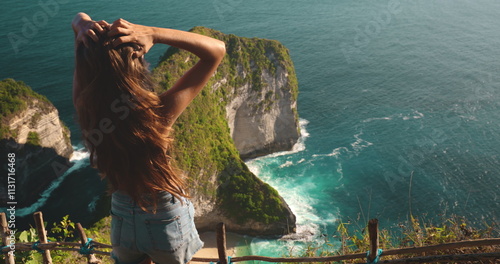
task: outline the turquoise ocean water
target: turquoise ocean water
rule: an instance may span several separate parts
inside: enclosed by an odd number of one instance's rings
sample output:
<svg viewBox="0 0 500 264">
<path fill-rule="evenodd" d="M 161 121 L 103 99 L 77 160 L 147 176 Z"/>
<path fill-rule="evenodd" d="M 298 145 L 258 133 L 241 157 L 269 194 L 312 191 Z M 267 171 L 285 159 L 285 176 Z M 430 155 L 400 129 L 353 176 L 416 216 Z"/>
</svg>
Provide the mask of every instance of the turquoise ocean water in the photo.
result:
<svg viewBox="0 0 500 264">
<path fill-rule="evenodd" d="M 242 36 L 276 39 L 288 47 L 296 67 L 300 92 L 298 106 L 303 136 L 293 150 L 256 159 L 247 163 L 252 171 L 279 191 L 297 215 L 299 233 L 279 241 L 250 238 L 252 254 L 282 256 L 292 247 L 299 248 L 297 241 L 321 241 L 321 234 L 333 234 L 339 220 L 363 223 L 376 216 L 384 227 L 391 227 L 408 218 L 409 213 L 431 219 L 453 214 L 465 216 L 478 225 L 485 221 L 491 222 L 499 220 L 500 155 L 500 20 L 497 15 L 500 3 L 492 0 L 469 1 L 459 0 L 398 1 L 296 0 L 256 1 L 228 0 L 158 1 L 70 1 L 43 0 L 37 1 L 2 2 L 0 66 L 0 78 L 13 78 L 24 81 L 36 91 L 47 96 L 59 110 L 62 119 L 71 128 L 73 145 L 77 151 L 73 159 L 75 166 L 41 195 L 39 201 L 30 207 L 18 210 L 19 215 L 28 215 L 39 208 L 57 220 L 67 213 L 82 221 L 91 221 L 88 215 L 100 208 L 101 194 L 104 189 L 93 170 L 88 168 L 88 155 L 81 148 L 71 100 L 71 88 L 73 64 L 73 37 L 70 25 L 72 17 L 79 11 L 88 12 L 94 19 L 105 19 L 109 22 L 122 17 L 132 22 L 187 30 L 199 25 Z M 153 66 L 166 47 L 155 46 L 147 57 Z M 64 199 L 78 191 L 80 199 Z M 62 213 L 60 208 L 71 208 Z"/>
</svg>

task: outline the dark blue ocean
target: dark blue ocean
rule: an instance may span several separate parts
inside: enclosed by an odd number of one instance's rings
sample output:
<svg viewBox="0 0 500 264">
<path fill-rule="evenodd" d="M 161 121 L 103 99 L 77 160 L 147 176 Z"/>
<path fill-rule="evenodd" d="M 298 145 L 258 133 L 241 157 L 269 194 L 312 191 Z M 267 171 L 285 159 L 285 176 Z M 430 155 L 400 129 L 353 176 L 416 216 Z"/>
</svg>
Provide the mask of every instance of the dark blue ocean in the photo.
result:
<svg viewBox="0 0 500 264">
<path fill-rule="evenodd" d="M 467 217 L 475 226 L 500 220 L 500 20 L 498 13 L 500 2 L 492 0 L 383 0 L 379 1 L 323 0 L 307 0 L 244 1 L 240 0 L 142 1 L 71 1 L 42 0 L 37 1 L 6 1 L 2 3 L 0 50 L 0 79 L 11 78 L 24 81 L 36 91 L 48 97 L 58 109 L 62 119 L 71 129 L 73 145 L 77 151 L 73 159 L 75 166 L 45 192 L 37 203 L 29 208 L 19 209 L 17 213 L 26 215 L 40 209 L 51 214 L 84 216 L 96 209 L 96 202 L 103 190 L 95 172 L 88 168 L 88 156 L 81 147 L 79 133 L 75 123 L 71 95 L 73 63 L 73 34 L 69 23 L 78 11 L 86 12 L 97 20 L 106 19 L 109 23 L 121 17 L 135 23 L 187 30 L 200 25 L 240 36 L 276 39 L 288 47 L 296 68 L 300 91 L 298 106 L 303 135 L 293 150 L 249 161 L 248 165 L 257 175 L 280 192 L 298 217 L 298 234 L 281 241 L 250 239 L 252 254 L 281 256 L 299 241 L 319 241 L 322 234 L 333 234 L 339 221 L 351 221 L 361 226 L 370 218 L 378 217 L 383 227 L 393 227 L 409 218 L 410 213 L 430 221 L 454 214 Z M 167 47 L 156 45 L 146 57 L 154 66 Z M 57 208 L 72 205 L 74 211 L 60 212 Z"/>
</svg>

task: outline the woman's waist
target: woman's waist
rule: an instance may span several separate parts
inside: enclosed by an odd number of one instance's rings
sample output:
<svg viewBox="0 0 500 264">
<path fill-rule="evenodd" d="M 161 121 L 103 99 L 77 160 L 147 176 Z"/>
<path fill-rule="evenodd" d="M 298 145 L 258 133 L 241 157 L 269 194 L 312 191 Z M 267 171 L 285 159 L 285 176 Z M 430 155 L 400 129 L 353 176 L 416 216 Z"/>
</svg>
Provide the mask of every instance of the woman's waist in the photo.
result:
<svg viewBox="0 0 500 264">
<path fill-rule="evenodd" d="M 112 193 L 112 201 L 111 208 L 113 212 L 121 211 L 122 213 L 133 214 L 140 214 L 151 213 L 155 208 L 157 212 L 167 211 L 171 211 L 180 206 L 184 203 L 189 202 L 186 198 L 181 198 L 183 200 L 182 204 L 179 199 L 175 197 L 170 193 L 165 191 L 161 191 L 157 192 L 156 197 L 156 208 L 153 206 L 154 202 L 154 196 L 151 194 L 144 194 L 140 195 L 140 199 L 141 199 L 146 203 L 144 208 L 148 211 L 146 213 L 133 198 L 124 191 L 119 190 Z"/>
</svg>

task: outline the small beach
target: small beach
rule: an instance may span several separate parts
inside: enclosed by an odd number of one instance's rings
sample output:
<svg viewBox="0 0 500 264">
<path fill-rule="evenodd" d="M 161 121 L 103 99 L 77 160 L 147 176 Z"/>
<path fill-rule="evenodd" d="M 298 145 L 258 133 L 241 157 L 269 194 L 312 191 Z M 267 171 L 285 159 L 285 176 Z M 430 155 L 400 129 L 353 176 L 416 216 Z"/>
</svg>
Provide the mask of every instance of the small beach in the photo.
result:
<svg viewBox="0 0 500 264">
<path fill-rule="evenodd" d="M 226 255 L 233 257 L 241 255 L 249 255 L 249 242 L 247 237 L 232 233 L 226 233 Z M 205 232 L 200 234 L 201 239 L 204 243 L 204 247 L 193 256 L 196 258 L 218 258 L 218 254 L 216 238 L 216 232 Z M 201 262 L 191 261 L 191 263 L 207 263 L 205 262 Z"/>
</svg>

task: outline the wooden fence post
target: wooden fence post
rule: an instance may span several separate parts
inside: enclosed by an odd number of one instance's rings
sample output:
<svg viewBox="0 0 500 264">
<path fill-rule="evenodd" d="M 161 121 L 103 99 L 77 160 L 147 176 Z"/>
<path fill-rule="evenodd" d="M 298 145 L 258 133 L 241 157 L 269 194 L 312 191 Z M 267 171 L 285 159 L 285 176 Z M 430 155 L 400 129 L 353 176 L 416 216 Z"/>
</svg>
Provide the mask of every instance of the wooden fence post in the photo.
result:
<svg viewBox="0 0 500 264">
<path fill-rule="evenodd" d="M 225 227 L 224 223 L 220 222 L 222 223 L 217 224 L 216 234 L 217 244 L 219 259 L 220 264 L 229 264 L 227 263 L 226 246 L 226 238 Z"/>
<path fill-rule="evenodd" d="M 6 246 L 10 245 L 11 241 L 10 236 L 10 231 L 8 227 L 7 219 L 5 213 L 1 212 L 0 215 L 1 234 L 2 243 Z M 5 254 L 5 263 L 8 264 L 15 264 L 14 252 L 10 253 L 10 250 L 9 252 Z"/>
<path fill-rule="evenodd" d="M 42 212 L 38 211 L 39 212 L 35 212 L 33 216 L 34 216 L 35 223 L 37 230 L 40 243 L 46 243 L 48 242 L 45 227 L 44 225 Z M 52 264 L 52 259 L 49 250 L 43 250 L 43 251 L 42 255 L 44 264 Z"/>
<path fill-rule="evenodd" d="M 368 256 L 368 261 L 373 262 L 377 256 L 378 252 L 378 219 L 370 219 L 368 223 L 368 228 L 370 244 L 370 252 Z"/>
<path fill-rule="evenodd" d="M 87 242 L 87 237 L 85 233 L 83 228 L 80 223 L 77 223 L 76 226 L 81 238 L 80 240 L 82 244 L 82 246 L 86 244 Z M 101 263 L 101 260 L 97 258 L 96 258 L 94 254 L 87 254 L 88 264 L 97 264 Z"/>
</svg>

